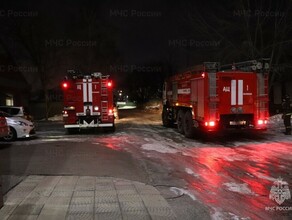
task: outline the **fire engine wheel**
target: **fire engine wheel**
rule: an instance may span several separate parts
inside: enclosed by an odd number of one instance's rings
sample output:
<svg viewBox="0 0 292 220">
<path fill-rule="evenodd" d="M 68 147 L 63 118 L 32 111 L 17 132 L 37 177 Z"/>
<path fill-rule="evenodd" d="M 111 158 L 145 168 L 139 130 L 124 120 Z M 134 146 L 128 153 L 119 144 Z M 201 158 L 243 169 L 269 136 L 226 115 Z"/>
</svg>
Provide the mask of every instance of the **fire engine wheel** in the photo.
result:
<svg viewBox="0 0 292 220">
<path fill-rule="evenodd" d="M 166 107 L 163 107 L 162 116 L 162 120 L 164 128 L 165 127 L 171 127 L 173 126 L 173 122 L 169 119 L 169 114 Z"/>
<path fill-rule="evenodd" d="M 181 110 L 179 110 L 177 117 L 177 124 L 178 132 L 182 134 L 184 134 L 184 125 L 183 125 L 184 123 L 185 111 Z"/>
<path fill-rule="evenodd" d="M 193 125 L 193 120 L 191 111 L 187 111 L 185 114 L 183 124 L 184 131 L 185 137 L 189 138 L 193 138 L 194 137 L 195 129 Z"/>
</svg>

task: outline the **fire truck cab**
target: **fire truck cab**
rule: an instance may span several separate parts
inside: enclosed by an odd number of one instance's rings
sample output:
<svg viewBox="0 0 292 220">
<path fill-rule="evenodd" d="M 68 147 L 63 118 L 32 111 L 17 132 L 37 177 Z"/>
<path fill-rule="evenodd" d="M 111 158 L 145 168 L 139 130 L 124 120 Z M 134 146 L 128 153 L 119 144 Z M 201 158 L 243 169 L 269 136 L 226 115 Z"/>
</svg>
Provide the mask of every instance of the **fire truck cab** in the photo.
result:
<svg viewBox="0 0 292 220">
<path fill-rule="evenodd" d="M 113 82 L 110 80 L 108 75 L 103 75 L 100 73 L 84 74 L 76 73 L 73 71 L 69 71 L 68 74 L 62 82 L 62 86 L 64 103 L 63 116 L 64 126 L 69 133 L 74 130 L 102 127 L 112 131 L 116 130 L 115 129 L 114 115 L 113 86 Z"/>
<path fill-rule="evenodd" d="M 269 59 L 262 59 L 224 65 L 221 66 L 219 62 L 206 62 L 181 73 L 172 76 L 165 81 L 163 91 L 163 108 L 162 117 L 163 125 L 167 127 L 177 124 L 178 131 L 188 137 L 193 137 L 196 130 L 202 130 L 206 132 L 217 132 L 232 129 L 255 129 L 266 130 L 268 115 L 268 83 Z"/>
</svg>

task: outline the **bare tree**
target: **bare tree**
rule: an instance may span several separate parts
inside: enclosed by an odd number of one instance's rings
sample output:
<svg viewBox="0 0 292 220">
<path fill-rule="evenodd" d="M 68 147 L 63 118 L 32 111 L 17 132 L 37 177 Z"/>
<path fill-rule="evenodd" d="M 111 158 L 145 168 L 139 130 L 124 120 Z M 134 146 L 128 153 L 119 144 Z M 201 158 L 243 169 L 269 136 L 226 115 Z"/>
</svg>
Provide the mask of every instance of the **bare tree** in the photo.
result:
<svg viewBox="0 0 292 220">
<path fill-rule="evenodd" d="M 22 51 L 25 56 L 15 58 L 22 62 L 25 60 L 33 65 L 38 70 L 34 77 L 37 78 L 38 84 L 36 87 L 41 89 L 44 96 L 45 106 L 45 115 L 47 120 L 49 116 L 51 103 L 50 104 L 49 93 L 50 89 L 58 87 L 60 81 L 65 76 L 68 69 L 75 69 L 87 72 L 100 71 L 101 68 L 106 69 L 105 65 L 114 60 L 117 54 L 114 46 L 112 30 L 110 26 L 103 23 L 99 17 L 95 7 L 84 7 L 79 11 L 78 7 L 73 8 L 70 14 L 63 15 L 64 11 L 60 10 L 59 14 L 51 17 L 51 13 L 54 9 L 53 3 L 46 6 L 41 5 L 36 6 L 39 10 L 38 16 L 31 18 L 10 18 L 5 21 L 5 26 L 7 27 L 6 38 L 12 39 L 14 45 L 18 45 L 18 51 L 16 55 Z M 70 15 L 72 19 L 68 18 Z"/>
<path fill-rule="evenodd" d="M 291 53 L 288 46 L 292 43 L 291 34 L 292 19 L 291 10 L 292 2 L 284 0 L 275 1 L 271 0 L 259 0 L 257 1 L 247 0 L 231 2 L 224 2 L 214 5 L 209 2 L 199 4 L 195 6 L 191 1 L 189 4 L 184 5 L 185 11 L 182 20 L 184 24 L 191 24 L 187 27 L 193 29 L 190 38 L 206 41 L 215 41 L 220 42 L 220 46 L 211 51 L 206 48 L 189 48 L 194 50 L 194 60 L 209 57 L 224 63 L 265 57 L 270 59 L 270 66 L 274 65 L 278 65 L 291 62 Z M 270 75 L 270 86 L 272 86 L 275 78 L 280 74 L 274 71 Z"/>
</svg>

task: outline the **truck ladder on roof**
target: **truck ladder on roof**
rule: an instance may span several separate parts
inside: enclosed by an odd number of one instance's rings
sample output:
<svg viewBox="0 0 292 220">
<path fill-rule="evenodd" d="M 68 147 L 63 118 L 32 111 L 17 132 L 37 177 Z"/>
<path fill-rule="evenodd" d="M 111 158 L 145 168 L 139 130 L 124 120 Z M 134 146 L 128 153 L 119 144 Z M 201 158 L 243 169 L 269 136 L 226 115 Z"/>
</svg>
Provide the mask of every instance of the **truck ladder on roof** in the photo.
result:
<svg viewBox="0 0 292 220">
<path fill-rule="evenodd" d="M 255 72 L 253 71 L 260 72 L 268 72 L 269 68 L 269 63 L 270 59 L 268 58 L 261 58 L 263 59 L 245 61 L 243 62 L 234 63 L 230 64 L 222 65 L 220 69 L 221 71 L 230 70 L 239 70 L 249 72 Z"/>
</svg>

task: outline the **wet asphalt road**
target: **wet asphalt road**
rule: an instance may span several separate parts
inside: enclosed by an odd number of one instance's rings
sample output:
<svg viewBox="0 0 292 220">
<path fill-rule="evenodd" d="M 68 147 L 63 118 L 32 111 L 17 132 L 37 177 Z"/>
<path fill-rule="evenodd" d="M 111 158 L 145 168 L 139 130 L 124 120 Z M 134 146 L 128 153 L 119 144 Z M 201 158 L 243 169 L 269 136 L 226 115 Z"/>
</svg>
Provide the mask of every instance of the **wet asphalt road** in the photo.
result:
<svg viewBox="0 0 292 220">
<path fill-rule="evenodd" d="M 280 206 L 276 201 L 269 198 L 272 186 L 281 178 L 292 190 L 292 138 L 284 136 L 280 130 L 258 134 L 241 132 L 219 137 L 198 136 L 194 139 L 187 139 L 181 135 L 173 128 L 165 128 L 161 126 L 160 115 L 155 112 L 134 111 L 121 111 L 120 118 L 117 122 L 117 129 L 115 133 L 89 132 L 73 135 L 66 135 L 61 122 L 38 122 L 38 137 L 31 140 L 21 140 L 9 145 L 2 144 L 0 154 L 1 173 L 23 175 L 29 174 L 61 175 L 86 175 L 119 177 L 142 182 L 156 186 L 172 206 L 177 214 L 184 219 L 191 219 L 195 217 L 201 219 L 291 219 L 292 213 L 292 199 L 286 199 Z"/>
</svg>

